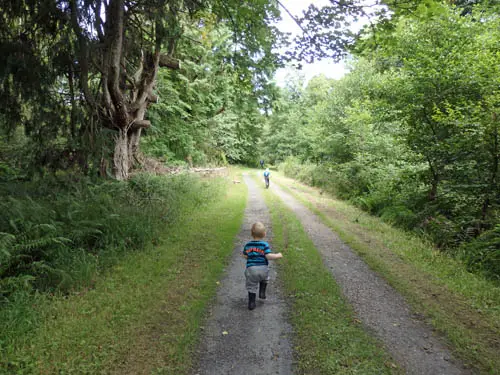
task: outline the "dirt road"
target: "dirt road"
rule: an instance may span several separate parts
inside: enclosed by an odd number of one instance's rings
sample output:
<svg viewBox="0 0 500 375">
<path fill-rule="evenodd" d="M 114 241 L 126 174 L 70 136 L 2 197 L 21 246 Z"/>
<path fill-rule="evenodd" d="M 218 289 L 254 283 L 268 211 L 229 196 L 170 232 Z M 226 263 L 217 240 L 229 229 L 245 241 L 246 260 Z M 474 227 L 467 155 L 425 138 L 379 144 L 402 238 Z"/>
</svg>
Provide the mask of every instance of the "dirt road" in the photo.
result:
<svg viewBox="0 0 500 375">
<path fill-rule="evenodd" d="M 234 375 L 247 375 L 292 374 L 292 351 L 289 339 L 291 329 L 286 318 L 287 307 L 279 287 L 276 271 L 271 261 L 270 281 L 266 300 L 257 300 L 257 309 L 248 311 L 244 275 L 245 261 L 240 255 L 244 244 L 250 240 L 250 227 L 256 221 L 262 221 L 267 226 L 267 239 L 272 247 L 272 231 L 268 210 L 256 184 L 249 176 L 243 176 L 249 190 L 249 196 L 243 225 L 235 243 L 232 259 L 226 270 L 226 274 L 219 287 L 215 303 L 211 309 L 204 330 L 202 342 L 199 350 L 201 357 L 196 374 L 217 375 L 229 374 Z"/>
</svg>

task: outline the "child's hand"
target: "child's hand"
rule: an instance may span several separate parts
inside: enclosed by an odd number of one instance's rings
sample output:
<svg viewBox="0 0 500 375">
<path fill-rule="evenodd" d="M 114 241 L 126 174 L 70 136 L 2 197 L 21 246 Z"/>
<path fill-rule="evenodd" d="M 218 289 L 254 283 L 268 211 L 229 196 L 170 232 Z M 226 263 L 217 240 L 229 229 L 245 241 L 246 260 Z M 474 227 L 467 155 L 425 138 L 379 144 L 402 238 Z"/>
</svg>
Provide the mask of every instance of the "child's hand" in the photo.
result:
<svg viewBox="0 0 500 375">
<path fill-rule="evenodd" d="M 266 259 L 270 260 L 274 260 L 279 259 L 283 257 L 281 253 L 270 253 L 265 255 Z"/>
</svg>

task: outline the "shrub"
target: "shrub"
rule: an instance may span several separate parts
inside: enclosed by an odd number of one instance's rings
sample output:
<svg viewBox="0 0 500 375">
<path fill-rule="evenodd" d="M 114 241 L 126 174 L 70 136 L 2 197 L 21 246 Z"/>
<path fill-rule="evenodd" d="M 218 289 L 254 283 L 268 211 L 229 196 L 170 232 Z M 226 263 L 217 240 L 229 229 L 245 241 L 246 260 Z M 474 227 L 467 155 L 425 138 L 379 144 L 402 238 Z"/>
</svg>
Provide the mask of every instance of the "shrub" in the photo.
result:
<svg viewBox="0 0 500 375">
<path fill-rule="evenodd" d="M 284 173 L 284 175 L 292 178 L 296 178 L 298 176 L 301 166 L 297 158 L 293 157 L 288 157 L 283 163 L 279 164 L 278 169 Z"/>
<path fill-rule="evenodd" d="M 418 223 L 418 216 L 412 211 L 406 207 L 402 205 L 396 205 L 383 208 L 380 213 L 381 218 L 386 222 L 402 227 L 406 229 L 413 229 Z"/>
<path fill-rule="evenodd" d="M 458 251 L 458 255 L 466 264 L 469 270 L 483 273 L 486 277 L 500 281 L 500 225 L 497 224 L 493 229 L 484 232 L 478 237 L 469 243 L 463 244 Z"/>
<path fill-rule="evenodd" d="M 418 230 L 440 248 L 457 252 L 471 271 L 481 272 L 490 278 L 500 278 L 500 227 L 497 223 L 494 228 L 483 233 L 476 239 L 469 243 L 471 237 L 467 232 L 467 228 L 480 230 L 492 224 L 486 223 L 476 224 L 478 213 L 474 211 L 480 198 L 457 193 L 443 182 L 439 192 L 439 199 L 429 202 L 428 193 L 429 187 L 422 182 L 425 169 L 422 165 L 402 165 L 382 164 L 365 165 L 356 160 L 340 164 L 330 162 L 318 165 L 310 164 L 301 164 L 297 158 L 289 157 L 278 167 L 284 174 L 312 186 L 319 187 L 342 199 L 347 199 L 360 208 L 381 217 L 384 221 L 408 230 Z M 498 223 L 498 220 L 492 217 L 489 222 Z"/>
</svg>

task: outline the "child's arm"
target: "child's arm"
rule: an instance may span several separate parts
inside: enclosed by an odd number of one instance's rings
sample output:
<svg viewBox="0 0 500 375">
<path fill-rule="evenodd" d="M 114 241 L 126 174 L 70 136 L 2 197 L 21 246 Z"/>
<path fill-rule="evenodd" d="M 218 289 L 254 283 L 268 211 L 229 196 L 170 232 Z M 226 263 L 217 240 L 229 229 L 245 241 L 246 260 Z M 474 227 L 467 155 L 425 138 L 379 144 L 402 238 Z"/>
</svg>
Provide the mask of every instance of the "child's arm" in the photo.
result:
<svg viewBox="0 0 500 375">
<path fill-rule="evenodd" d="M 283 257 L 281 253 L 269 253 L 265 255 L 266 259 L 268 260 L 272 260 L 279 259 Z"/>
</svg>

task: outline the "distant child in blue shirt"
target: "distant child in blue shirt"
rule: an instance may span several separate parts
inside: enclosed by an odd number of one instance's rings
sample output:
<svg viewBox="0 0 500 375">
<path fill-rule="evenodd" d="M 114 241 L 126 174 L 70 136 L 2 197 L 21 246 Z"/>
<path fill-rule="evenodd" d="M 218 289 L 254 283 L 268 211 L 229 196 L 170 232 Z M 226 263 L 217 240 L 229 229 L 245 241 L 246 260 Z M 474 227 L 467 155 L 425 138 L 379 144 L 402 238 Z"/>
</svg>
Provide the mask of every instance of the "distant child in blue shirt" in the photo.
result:
<svg viewBox="0 0 500 375">
<path fill-rule="evenodd" d="M 251 229 L 251 233 L 253 240 L 247 243 L 244 247 L 242 254 L 247 260 L 245 273 L 246 281 L 246 286 L 249 298 L 248 307 L 252 311 L 256 306 L 256 297 L 257 289 L 259 289 L 259 298 L 266 299 L 266 295 L 265 293 L 269 277 L 268 261 L 282 258 L 282 253 L 272 253 L 270 246 L 266 241 L 263 241 L 266 235 L 266 230 L 264 224 L 260 222 L 256 222 Z"/>
<path fill-rule="evenodd" d="M 270 187 L 269 186 L 270 172 L 269 168 L 266 168 L 265 172 L 264 170 L 264 176 L 266 188 Z"/>
</svg>

